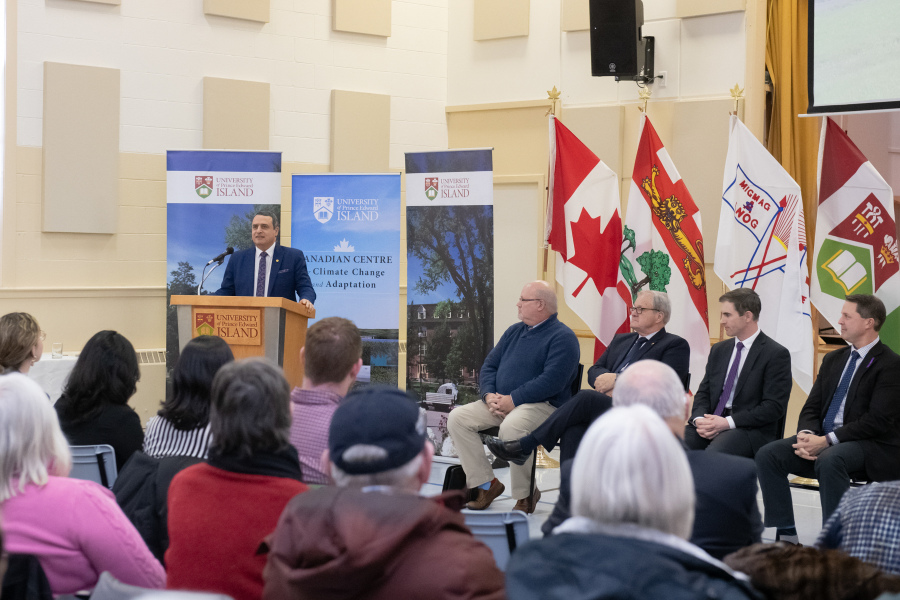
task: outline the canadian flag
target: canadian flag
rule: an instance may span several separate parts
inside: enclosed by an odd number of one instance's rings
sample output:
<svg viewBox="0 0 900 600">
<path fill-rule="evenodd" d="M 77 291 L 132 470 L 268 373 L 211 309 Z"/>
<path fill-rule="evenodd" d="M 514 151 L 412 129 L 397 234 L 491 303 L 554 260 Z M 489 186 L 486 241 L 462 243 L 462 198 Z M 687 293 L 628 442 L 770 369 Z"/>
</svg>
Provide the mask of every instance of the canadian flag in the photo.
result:
<svg viewBox="0 0 900 600">
<path fill-rule="evenodd" d="M 632 301 L 627 287 L 622 280 L 619 268 L 619 260 L 622 243 L 618 176 L 608 167 L 555 117 L 550 117 L 550 178 L 545 236 L 552 249 L 557 252 L 556 279 L 564 290 L 566 303 L 587 325 L 597 338 L 595 346 L 595 358 L 602 354 L 616 333 L 629 331 L 628 310 Z"/>
<path fill-rule="evenodd" d="M 633 297 L 640 291 L 650 290 L 666 292 L 671 302 L 672 314 L 666 330 L 687 339 L 691 349 L 691 390 L 696 391 L 705 369 L 710 347 L 704 257 L 700 213 L 665 148 L 649 120 L 644 116 L 629 194 L 621 255 L 621 268 L 624 281 Z"/>
</svg>

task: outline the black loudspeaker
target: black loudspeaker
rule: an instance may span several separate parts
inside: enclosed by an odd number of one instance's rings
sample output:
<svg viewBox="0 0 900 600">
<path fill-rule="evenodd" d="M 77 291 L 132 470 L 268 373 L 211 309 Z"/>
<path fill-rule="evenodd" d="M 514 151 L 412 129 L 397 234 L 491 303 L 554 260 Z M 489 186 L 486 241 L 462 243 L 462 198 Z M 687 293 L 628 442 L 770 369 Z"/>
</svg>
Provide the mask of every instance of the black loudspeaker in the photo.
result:
<svg viewBox="0 0 900 600">
<path fill-rule="evenodd" d="M 641 28 L 643 24 L 643 0 L 590 0 L 589 8 L 590 14 L 590 39 L 592 76 L 611 76 L 630 79 L 640 74 L 644 63 L 645 44 L 641 41 Z"/>
</svg>

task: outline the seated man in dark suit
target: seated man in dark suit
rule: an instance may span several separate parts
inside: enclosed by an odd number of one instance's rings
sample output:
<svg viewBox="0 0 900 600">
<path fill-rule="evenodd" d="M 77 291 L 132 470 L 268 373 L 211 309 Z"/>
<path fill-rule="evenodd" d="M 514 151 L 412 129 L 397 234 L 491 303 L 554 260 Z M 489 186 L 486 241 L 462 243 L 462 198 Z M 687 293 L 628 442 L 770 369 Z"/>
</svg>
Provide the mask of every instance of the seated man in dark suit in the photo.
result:
<svg viewBox="0 0 900 600">
<path fill-rule="evenodd" d="M 885 305 L 874 295 L 847 295 L 839 323 L 842 337 L 850 346 L 828 353 L 824 358 L 817 378 L 799 417 L 797 436 L 773 442 L 762 448 L 756 458 L 764 504 L 766 526 L 777 528 L 777 538 L 797 544 L 791 495 L 787 478 L 788 473 L 818 479 L 824 523 L 836 509 L 853 476 L 879 481 L 900 479 L 900 357 L 880 341 L 878 333 L 886 318 Z"/>
<path fill-rule="evenodd" d="M 581 391 L 560 408 L 529 435 L 517 440 L 502 441 L 497 438 L 486 438 L 485 442 L 496 456 L 519 464 L 541 444 L 550 451 L 561 440 L 560 457 L 562 461 L 572 458 L 585 432 L 592 422 L 610 407 L 617 376 L 630 364 L 643 359 L 654 359 L 669 365 L 684 382 L 688 378 L 690 347 L 686 340 L 665 330 L 665 326 L 671 315 L 671 307 L 668 296 L 663 292 L 645 291 L 639 293 L 631 310 L 630 324 L 634 333 L 617 334 L 606 350 L 588 372 L 588 382 L 594 389 Z"/>
<path fill-rule="evenodd" d="M 733 337 L 715 344 L 711 349 L 704 377 L 694 399 L 693 408 L 684 436 L 687 447 L 699 450 L 705 449 L 752 458 L 763 445 L 780 438 L 779 424 L 785 416 L 792 385 L 790 352 L 760 330 L 757 323 L 761 308 L 760 298 L 756 292 L 748 288 L 737 288 L 720 296 L 721 321 L 726 334 Z"/>
<path fill-rule="evenodd" d="M 255 247 L 234 253 L 229 260 L 220 289 L 214 293 L 221 296 L 252 296 L 283 297 L 312 308 L 316 298 L 316 294 L 307 271 L 305 257 L 302 251 L 276 244 L 279 228 L 278 217 L 273 212 L 262 210 L 255 215 L 252 222 L 252 238 Z"/>
<path fill-rule="evenodd" d="M 693 477 L 696 496 L 695 517 L 690 541 L 703 549 L 716 558 L 720 558 L 743 547 L 760 542 L 763 527 L 756 500 L 757 493 L 756 470 L 752 461 L 745 458 L 685 449 Z M 680 379 L 668 366 L 654 360 L 645 360 L 635 364 L 621 374 L 613 401 L 614 406 L 647 405 L 660 415 L 679 439 L 684 433 L 684 421 L 688 406 Z M 562 462 L 559 499 L 551 515 L 542 528 L 546 536 L 569 515 L 570 479 L 572 460 Z"/>
</svg>

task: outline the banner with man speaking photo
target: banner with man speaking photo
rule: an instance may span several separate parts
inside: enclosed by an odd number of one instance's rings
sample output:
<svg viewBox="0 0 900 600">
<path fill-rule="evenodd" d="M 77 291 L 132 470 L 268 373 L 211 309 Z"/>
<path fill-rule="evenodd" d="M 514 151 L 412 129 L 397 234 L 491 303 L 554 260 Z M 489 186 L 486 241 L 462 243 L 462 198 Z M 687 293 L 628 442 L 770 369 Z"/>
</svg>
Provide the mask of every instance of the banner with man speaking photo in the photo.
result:
<svg viewBox="0 0 900 600">
<path fill-rule="evenodd" d="M 306 257 L 308 272 L 317 296 L 316 305 L 317 319 L 334 316 L 351 319 L 360 330 L 363 341 L 363 367 L 357 379 L 362 383 L 383 383 L 397 385 L 399 344 L 400 174 L 296 174 L 292 176 L 291 242 L 293 246 L 302 250 Z"/>
<path fill-rule="evenodd" d="M 456 455 L 446 428 L 447 416 L 453 406 L 478 400 L 479 374 L 485 358 L 493 346 L 494 279 L 493 274 L 493 191 L 492 153 L 490 149 L 406 153 L 407 258 L 408 262 L 407 351 L 407 389 L 417 395 L 428 411 L 429 434 L 439 455 Z"/>
<path fill-rule="evenodd" d="M 219 151 L 168 151 L 167 156 L 167 318 L 166 324 L 167 370 L 172 368 L 179 355 L 175 309 L 168 305 L 171 295 L 196 295 L 205 270 L 208 276 L 204 283 L 200 294 L 210 294 L 219 289 L 229 259 L 225 257 L 223 267 L 211 261 L 230 248 L 235 252 L 253 247 L 251 236 L 251 222 L 256 210 L 268 209 L 280 216 L 281 206 L 281 152 Z"/>
</svg>

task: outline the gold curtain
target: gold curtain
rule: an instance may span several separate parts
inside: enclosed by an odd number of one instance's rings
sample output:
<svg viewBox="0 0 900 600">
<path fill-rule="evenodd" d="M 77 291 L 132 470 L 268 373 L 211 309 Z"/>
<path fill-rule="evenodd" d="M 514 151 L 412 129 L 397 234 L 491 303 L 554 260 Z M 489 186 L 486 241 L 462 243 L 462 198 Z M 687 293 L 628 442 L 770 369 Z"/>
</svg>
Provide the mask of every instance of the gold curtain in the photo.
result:
<svg viewBox="0 0 900 600">
<path fill-rule="evenodd" d="M 768 0 L 766 44 L 766 65 L 772 81 L 774 91 L 771 116 L 768 133 L 767 148 L 801 187 L 806 224 L 808 242 L 812 243 L 814 238 L 817 197 L 817 164 L 820 118 L 797 118 L 798 114 L 806 113 L 808 106 L 807 76 L 808 40 L 808 0 Z"/>
</svg>

